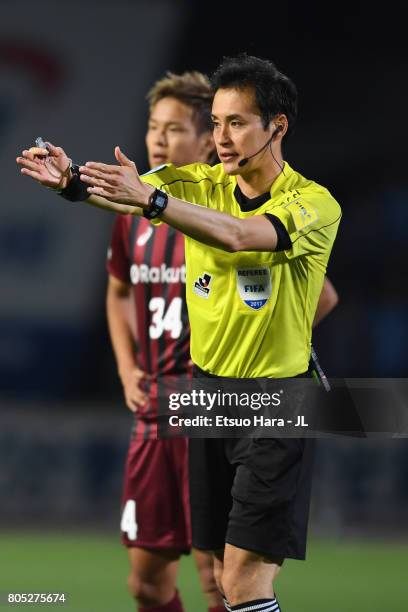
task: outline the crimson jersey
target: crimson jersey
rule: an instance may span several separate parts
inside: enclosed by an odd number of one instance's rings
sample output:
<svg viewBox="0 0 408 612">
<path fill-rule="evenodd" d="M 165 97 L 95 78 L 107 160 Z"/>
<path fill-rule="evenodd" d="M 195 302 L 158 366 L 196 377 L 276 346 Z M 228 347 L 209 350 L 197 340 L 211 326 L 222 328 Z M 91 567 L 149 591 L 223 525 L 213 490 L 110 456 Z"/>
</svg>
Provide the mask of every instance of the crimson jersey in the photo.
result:
<svg viewBox="0 0 408 612">
<path fill-rule="evenodd" d="M 115 220 L 108 256 L 107 267 L 108 273 L 122 281 L 132 285 L 135 305 L 138 348 L 138 361 L 140 368 L 152 376 L 148 405 L 138 413 L 145 419 L 151 419 L 155 417 L 154 403 L 156 388 L 154 381 L 159 376 L 178 374 L 184 374 L 189 371 L 190 353 L 189 347 L 190 333 L 185 296 L 185 277 L 184 238 L 181 233 L 165 224 L 156 227 L 143 217 L 118 215 Z M 144 437 L 154 437 L 151 427 L 149 433 L 145 432 Z"/>
</svg>

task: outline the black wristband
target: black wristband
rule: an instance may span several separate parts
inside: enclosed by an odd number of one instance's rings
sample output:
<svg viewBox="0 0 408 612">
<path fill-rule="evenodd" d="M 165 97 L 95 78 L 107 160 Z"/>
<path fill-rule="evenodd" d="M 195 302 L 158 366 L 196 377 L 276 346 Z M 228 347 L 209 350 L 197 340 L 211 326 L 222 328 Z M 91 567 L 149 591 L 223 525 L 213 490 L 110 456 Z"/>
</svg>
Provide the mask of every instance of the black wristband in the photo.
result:
<svg viewBox="0 0 408 612">
<path fill-rule="evenodd" d="M 143 216 L 148 219 L 153 219 L 159 217 L 163 213 L 167 206 L 168 202 L 168 197 L 167 193 L 156 188 L 149 198 L 149 203 L 148 208 L 143 210 Z"/>
<path fill-rule="evenodd" d="M 69 201 L 73 202 L 78 201 L 83 201 L 89 198 L 90 196 L 89 192 L 87 191 L 88 185 L 80 180 L 79 166 L 75 164 L 71 164 L 71 168 L 72 177 L 66 188 L 61 190 L 57 191 L 58 195 Z"/>
</svg>

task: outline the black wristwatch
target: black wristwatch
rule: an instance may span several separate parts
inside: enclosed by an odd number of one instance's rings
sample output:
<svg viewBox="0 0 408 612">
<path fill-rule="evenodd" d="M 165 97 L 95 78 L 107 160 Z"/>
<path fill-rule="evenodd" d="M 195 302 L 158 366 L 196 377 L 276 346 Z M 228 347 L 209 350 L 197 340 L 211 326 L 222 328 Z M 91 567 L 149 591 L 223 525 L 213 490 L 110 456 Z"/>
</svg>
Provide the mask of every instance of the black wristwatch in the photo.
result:
<svg viewBox="0 0 408 612">
<path fill-rule="evenodd" d="M 157 188 L 156 188 L 149 198 L 149 203 L 147 208 L 143 210 L 143 216 L 148 219 L 153 219 L 159 217 L 163 213 L 167 206 L 168 202 L 168 195 L 163 191 Z"/>
</svg>

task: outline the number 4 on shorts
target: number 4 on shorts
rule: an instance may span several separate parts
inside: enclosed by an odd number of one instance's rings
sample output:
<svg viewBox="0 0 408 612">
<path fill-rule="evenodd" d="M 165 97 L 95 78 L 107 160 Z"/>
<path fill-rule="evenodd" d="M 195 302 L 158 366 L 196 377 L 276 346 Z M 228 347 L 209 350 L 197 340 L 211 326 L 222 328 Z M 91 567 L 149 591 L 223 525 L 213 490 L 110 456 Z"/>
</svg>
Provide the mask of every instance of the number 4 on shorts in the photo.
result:
<svg viewBox="0 0 408 612">
<path fill-rule="evenodd" d="M 133 541 L 136 540 L 137 532 L 138 528 L 136 520 L 136 504 L 135 500 L 128 500 L 125 505 L 123 510 L 120 527 L 123 532 L 127 533 L 128 538 Z"/>
</svg>

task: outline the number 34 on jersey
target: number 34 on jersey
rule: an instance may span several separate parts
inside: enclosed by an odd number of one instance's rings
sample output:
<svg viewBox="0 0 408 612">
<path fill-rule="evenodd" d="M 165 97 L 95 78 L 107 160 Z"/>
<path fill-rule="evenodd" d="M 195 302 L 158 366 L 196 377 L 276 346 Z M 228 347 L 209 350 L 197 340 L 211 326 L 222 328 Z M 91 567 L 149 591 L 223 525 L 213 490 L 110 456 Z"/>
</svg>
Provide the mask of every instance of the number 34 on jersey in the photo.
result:
<svg viewBox="0 0 408 612">
<path fill-rule="evenodd" d="M 176 339 L 180 336 L 182 329 L 182 297 L 174 297 L 166 309 L 166 303 L 164 297 L 152 297 L 149 302 L 149 310 L 152 314 L 151 319 L 151 323 L 149 327 L 149 335 L 151 339 L 155 340 L 161 337 L 164 332 L 169 332 L 172 339 Z"/>
</svg>

